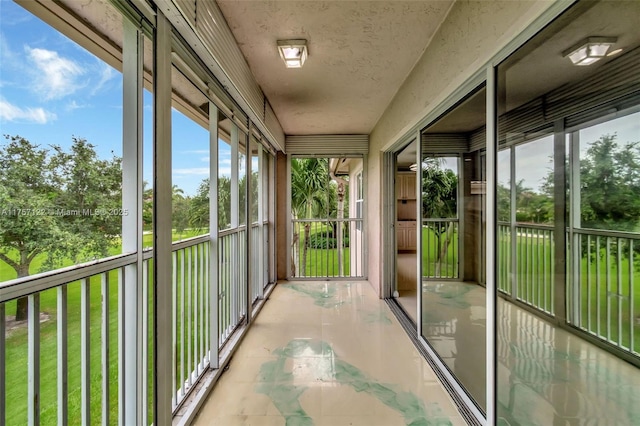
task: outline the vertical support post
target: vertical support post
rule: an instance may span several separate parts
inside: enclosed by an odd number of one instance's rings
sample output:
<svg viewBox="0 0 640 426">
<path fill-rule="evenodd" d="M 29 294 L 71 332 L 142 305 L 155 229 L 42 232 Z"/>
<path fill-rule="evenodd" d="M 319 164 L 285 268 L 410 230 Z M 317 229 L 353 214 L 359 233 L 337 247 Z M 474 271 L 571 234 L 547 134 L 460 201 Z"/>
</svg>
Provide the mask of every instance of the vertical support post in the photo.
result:
<svg viewBox="0 0 640 426">
<path fill-rule="evenodd" d="M 236 326 L 239 313 L 238 305 L 239 289 L 240 284 L 238 267 L 239 263 L 239 256 L 238 252 L 239 244 L 239 237 L 238 233 L 239 221 L 239 184 L 238 180 L 239 170 L 239 130 L 236 124 L 232 122 L 231 127 L 231 224 L 231 228 L 235 232 L 229 236 L 231 245 L 229 251 L 231 268 L 230 279 L 230 289 L 231 327 Z"/>
<path fill-rule="evenodd" d="M 457 155 L 458 181 L 463 183 L 457 185 L 457 203 L 457 220 L 458 230 L 457 247 L 454 247 L 454 253 L 457 253 L 457 272 L 453 271 L 453 278 L 464 280 L 466 268 L 465 267 L 465 246 L 465 228 L 466 224 L 465 215 L 465 204 L 467 201 L 465 195 L 465 188 L 467 180 L 472 178 L 465 173 L 465 164 L 462 152 Z"/>
<path fill-rule="evenodd" d="M 67 290 L 67 285 L 57 287 L 57 384 L 57 396 L 58 414 L 57 418 L 58 424 L 68 424 L 68 343 Z M 0 339 L 4 338 L 4 332 L 0 328 Z M 2 321 L 5 316 L 0 313 Z M 3 351 L 0 356 L 4 355 Z"/>
<path fill-rule="evenodd" d="M 120 384 L 119 392 L 123 393 L 121 400 L 124 404 L 122 418 L 125 424 L 141 424 L 141 412 L 146 403 L 141 400 L 144 383 L 142 367 L 142 348 L 147 342 L 139 337 L 142 335 L 142 277 L 142 194 L 143 190 L 142 167 L 143 153 L 142 118 L 143 104 L 142 100 L 143 80 L 142 70 L 143 64 L 143 35 L 130 20 L 123 18 L 123 118 L 122 205 L 127 214 L 122 215 L 122 248 L 125 253 L 137 252 L 137 262 L 124 268 L 124 280 L 129 285 L 124 286 L 124 292 L 118 296 L 122 298 L 123 347 L 119 349 L 122 353 L 123 363 L 119 366 L 123 371 L 122 377 L 125 382 Z"/>
<path fill-rule="evenodd" d="M 552 292 L 553 296 L 553 307 L 555 317 L 559 323 L 564 323 L 567 317 L 566 308 L 566 286 L 567 272 L 566 257 L 567 243 L 566 232 L 567 226 L 565 213 L 567 204 L 566 195 L 566 150 L 563 120 L 559 120 L 554 123 L 554 228 L 553 232 L 554 250 L 554 267 L 553 288 Z M 571 186 L 571 192 L 573 193 L 575 187 Z"/>
<path fill-rule="evenodd" d="M 39 319 L 40 311 L 40 306 L 39 293 L 28 295 L 28 401 L 27 405 L 28 413 L 28 424 L 31 426 L 37 426 L 40 422 L 40 323 Z"/>
<path fill-rule="evenodd" d="M 422 192 L 422 167 L 423 149 L 421 133 L 419 129 L 416 135 L 416 156 L 415 161 L 417 165 L 415 190 L 416 204 L 416 236 L 417 240 L 416 249 L 416 274 L 417 296 L 416 300 L 417 308 L 417 335 L 422 337 L 422 312 L 423 308 L 422 297 L 423 288 L 422 279 L 423 274 L 422 265 L 422 261 L 424 248 L 422 242 L 422 223 L 423 213 Z M 398 252 L 395 250 L 394 255 Z"/>
<path fill-rule="evenodd" d="M 219 173 L 218 168 L 219 161 L 218 142 L 218 109 L 214 102 L 209 102 L 209 131 L 210 179 L 209 198 L 210 202 L 209 209 L 210 226 L 209 241 L 210 245 L 209 256 L 210 273 L 209 276 L 210 299 L 208 302 L 210 305 L 210 325 L 209 329 L 210 353 L 210 367 L 215 369 L 219 367 L 219 329 L 218 325 L 219 311 L 219 290 L 218 286 L 219 282 L 219 257 L 218 252 L 219 248 L 218 244 L 219 240 L 218 211 L 218 177 Z"/>
<path fill-rule="evenodd" d="M 276 154 L 268 153 L 269 163 L 268 187 L 269 195 L 268 209 L 267 216 L 269 225 L 268 234 L 268 239 L 269 243 L 268 247 L 269 265 L 269 282 L 276 282 L 278 274 L 278 264 L 276 258 L 276 231 L 277 227 L 276 206 L 276 189 L 277 175 L 276 170 L 277 158 Z"/>
<path fill-rule="evenodd" d="M 291 196 L 292 196 L 291 179 L 292 170 L 291 163 L 292 159 L 291 154 L 287 154 L 286 161 L 286 213 L 285 217 L 286 231 L 286 262 L 287 266 L 286 273 L 286 278 L 288 279 L 293 277 L 292 270 L 297 267 L 292 261 L 294 255 L 293 250 L 296 250 L 296 247 L 293 247 L 293 234 L 294 236 Z"/>
<path fill-rule="evenodd" d="M 264 213 L 265 197 L 264 197 L 266 185 L 264 179 L 266 175 L 264 170 L 266 153 L 261 144 L 258 143 L 256 147 L 258 159 L 258 176 L 257 180 L 258 184 L 257 192 L 258 196 L 257 205 L 258 215 L 257 219 L 258 223 L 257 231 L 259 234 L 258 261 L 258 271 L 259 276 L 258 281 L 258 299 L 264 299 L 265 252 L 264 223 Z"/>
<path fill-rule="evenodd" d="M 576 131 L 571 134 L 571 150 L 569 154 L 569 170 L 570 176 L 569 199 L 570 205 L 569 210 L 570 216 L 569 223 L 569 227 L 571 258 L 571 264 L 567 268 L 571 268 L 571 272 L 569 275 L 569 288 L 564 291 L 565 302 L 566 310 L 565 319 L 576 325 L 580 325 L 580 304 L 581 300 L 580 293 L 580 284 L 582 280 L 580 276 L 580 271 L 582 244 L 580 244 L 580 234 L 576 233 L 574 229 L 582 227 L 580 215 L 580 133 Z M 560 136 L 564 136 L 561 131 Z M 572 299 L 566 300 L 567 297 Z"/>
<path fill-rule="evenodd" d="M 154 426 L 169 426 L 172 422 L 171 390 L 172 377 L 166 373 L 172 371 L 172 326 L 171 321 L 172 295 L 171 271 L 172 239 L 171 213 L 172 195 L 171 162 L 171 31 L 169 20 L 159 11 L 156 20 L 156 28 L 154 40 L 154 181 L 153 189 L 154 241 L 154 325 L 155 342 L 154 347 Z"/>
<path fill-rule="evenodd" d="M 363 202 L 362 208 L 361 239 L 361 249 L 359 255 L 361 263 L 361 275 L 364 279 L 368 279 L 368 226 L 367 228 L 368 221 L 367 217 L 368 207 L 368 198 L 367 194 L 368 182 L 368 154 L 363 154 L 362 160 L 363 164 L 362 175 L 362 192 Z M 421 225 L 416 228 L 421 230 Z"/>
<path fill-rule="evenodd" d="M 382 253 L 383 260 L 380 264 L 380 273 L 382 278 L 381 291 L 381 297 L 386 298 L 395 297 L 393 293 L 397 291 L 397 279 L 396 275 L 397 263 L 397 247 L 395 211 L 396 207 L 395 180 L 395 154 L 391 152 L 385 152 L 382 159 L 383 163 L 382 171 L 383 177 L 383 188 L 381 196 L 383 205 L 381 221 L 383 225 L 383 229 L 381 246 L 385 248 Z M 418 236 L 422 228 L 421 218 L 417 222 Z M 368 192 L 365 192 L 365 212 L 367 204 Z M 366 180 L 366 176 L 363 176 L 363 180 Z"/>
<path fill-rule="evenodd" d="M 255 267 L 251 261 L 252 246 L 251 241 L 253 229 L 252 228 L 251 212 L 252 198 L 252 160 L 251 142 L 252 136 L 252 124 L 249 120 L 248 127 L 248 132 L 245 136 L 245 189 L 244 193 L 245 201 L 245 239 L 244 244 L 245 250 L 244 254 L 245 258 L 244 264 L 246 281 L 242 284 L 245 286 L 245 299 L 246 307 L 245 324 L 250 324 L 252 320 L 252 284 L 253 278 L 256 273 Z"/>
<path fill-rule="evenodd" d="M 497 299 L 496 237 L 497 219 L 497 202 L 496 198 L 497 178 L 497 105 L 496 68 L 488 65 L 486 79 L 486 199 L 486 260 L 486 381 L 486 424 L 490 425 L 497 424 L 497 402 L 496 385 L 497 381 L 496 366 L 496 356 L 497 350 L 496 337 Z"/>
<path fill-rule="evenodd" d="M 231 228 L 234 229 L 238 228 L 239 224 L 239 184 L 238 180 L 239 168 L 239 130 L 236 124 L 232 122 L 231 127 Z"/>
</svg>

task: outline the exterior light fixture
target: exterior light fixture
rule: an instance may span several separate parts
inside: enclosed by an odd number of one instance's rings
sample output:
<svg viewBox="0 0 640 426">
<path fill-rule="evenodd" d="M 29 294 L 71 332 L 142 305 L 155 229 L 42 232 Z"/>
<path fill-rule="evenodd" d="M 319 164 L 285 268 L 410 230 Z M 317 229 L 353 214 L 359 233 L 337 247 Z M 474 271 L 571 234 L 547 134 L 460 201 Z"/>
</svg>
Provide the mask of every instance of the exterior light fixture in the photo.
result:
<svg viewBox="0 0 640 426">
<path fill-rule="evenodd" d="M 278 40 L 277 42 L 279 53 L 287 68 L 301 68 L 305 61 L 308 55 L 307 41 L 303 39 L 298 39 L 294 40 Z"/>
<path fill-rule="evenodd" d="M 583 66 L 590 65 L 605 57 L 610 47 L 617 41 L 617 37 L 590 37 L 583 40 L 563 52 L 563 57 L 569 57 L 573 64 L 579 66 Z"/>
<path fill-rule="evenodd" d="M 414 163 L 409 166 L 410 171 L 417 171 L 418 168 L 416 163 Z"/>
</svg>

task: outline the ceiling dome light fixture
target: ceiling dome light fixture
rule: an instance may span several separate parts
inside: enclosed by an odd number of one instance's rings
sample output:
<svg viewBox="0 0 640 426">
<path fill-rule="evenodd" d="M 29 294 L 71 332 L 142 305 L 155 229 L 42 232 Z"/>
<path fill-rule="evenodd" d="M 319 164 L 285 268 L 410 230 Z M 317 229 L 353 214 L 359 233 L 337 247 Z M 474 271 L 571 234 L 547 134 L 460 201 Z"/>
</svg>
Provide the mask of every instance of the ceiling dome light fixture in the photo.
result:
<svg viewBox="0 0 640 426">
<path fill-rule="evenodd" d="M 563 57 L 569 57 L 573 64 L 579 66 L 583 66 L 590 65 L 605 57 L 610 47 L 617 41 L 617 37 L 588 37 L 563 52 Z"/>
<path fill-rule="evenodd" d="M 305 61 L 308 55 L 307 41 L 303 39 L 296 39 L 294 40 L 278 40 L 277 44 L 280 56 L 283 60 L 287 68 L 301 68 Z"/>
<path fill-rule="evenodd" d="M 610 57 L 618 54 L 622 52 L 623 50 L 622 48 L 618 48 L 608 53 L 607 54 L 606 56 Z"/>
</svg>

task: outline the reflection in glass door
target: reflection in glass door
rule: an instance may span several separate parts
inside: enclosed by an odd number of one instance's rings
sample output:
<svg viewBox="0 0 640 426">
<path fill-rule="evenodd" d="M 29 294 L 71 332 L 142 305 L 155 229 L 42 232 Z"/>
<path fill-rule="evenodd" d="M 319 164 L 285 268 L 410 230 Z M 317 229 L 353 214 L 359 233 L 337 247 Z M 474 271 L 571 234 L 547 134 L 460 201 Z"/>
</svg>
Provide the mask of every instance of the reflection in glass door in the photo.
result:
<svg viewBox="0 0 640 426">
<path fill-rule="evenodd" d="M 640 111 L 573 132 L 570 136 L 571 163 L 569 224 L 570 258 L 572 282 L 569 288 L 570 322 L 576 326 L 605 340 L 610 344 L 636 355 L 640 354 L 640 266 L 640 124 Z"/>
<path fill-rule="evenodd" d="M 428 156 L 423 158 L 422 165 L 422 249 L 422 260 L 423 264 L 422 273 L 424 279 L 437 278 L 455 279 L 459 277 L 459 254 L 458 185 L 459 176 L 458 169 L 459 158 L 455 157 L 444 157 Z"/>
<path fill-rule="evenodd" d="M 485 124 L 486 91 L 481 86 L 437 121 L 422 131 L 420 188 L 421 234 L 420 248 L 421 266 L 420 294 L 421 300 L 421 335 L 436 355 L 436 359 L 449 382 L 477 418 L 482 418 L 486 405 L 486 292 L 483 283 L 484 243 L 486 210 L 484 197 L 485 187 L 482 172 L 482 162 L 486 145 Z"/>
<path fill-rule="evenodd" d="M 502 298 L 496 304 L 497 348 L 497 412 L 500 424 L 639 424 L 640 414 L 639 383 L 640 343 L 639 310 L 640 184 L 640 98 L 637 91 L 640 59 L 640 41 L 637 30 L 640 2 L 617 2 L 614 8 L 606 1 L 579 1 L 497 67 L 497 141 L 501 149 L 498 155 L 498 197 L 497 270 Z M 559 55 L 542 57 L 539 53 L 571 48 L 570 39 L 598 34 L 605 30 L 614 35 L 611 54 L 583 66 L 574 66 L 568 57 Z"/>
</svg>

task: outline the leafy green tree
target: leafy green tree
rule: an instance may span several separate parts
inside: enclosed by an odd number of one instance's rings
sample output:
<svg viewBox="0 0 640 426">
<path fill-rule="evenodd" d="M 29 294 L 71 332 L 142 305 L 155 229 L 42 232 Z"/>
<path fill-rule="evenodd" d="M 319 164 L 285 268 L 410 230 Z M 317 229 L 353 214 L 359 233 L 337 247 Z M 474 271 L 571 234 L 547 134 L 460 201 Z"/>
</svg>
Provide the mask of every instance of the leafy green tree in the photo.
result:
<svg viewBox="0 0 640 426">
<path fill-rule="evenodd" d="M 499 222 L 509 222 L 511 217 L 510 211 L 511 207 L 510 187 L 498 183 L 497 188 L 497 218 Z"/>
<path fill-rule="evenodd" d="M 209 202 L 210 180 L 207 178 L 202 181 L 199 186 L 196 194 L 191 201 L 189 213 L 189 223 L 191 227 L 201 230 L 209 227 Z M 218 229 L 222 230 L 230 228 L 231 224 L 231 179 L 227 176 L 220 176 L 218 179 Z"/>
<path fill-rule="evenodd" d="M 552 223 L 554 211 L 553 178 L 552 170 L 546 178 L 541 192 L 536 192 L 531 188 L 524 186 L 524 180 L 518 181 L 515 186 L 516 214 L 516 222 L 535 223 Z M 498 221 L 503 222 L 510 222 L 511 218 L 511 188 L 503 185 L 498 184 L 497 191 Z"/>
<path fill-rule="evenodd" d="M 190 226 L 198 230 L 209 229 L 209 214 L 210 216 L 209 200 L 210 180 L 207 178 L 202 181 L 198 187 L 196 194 L 192 199 L 189 208 L 189 213 L 188 217 Z"/>
<path fill-rule="evenodd" d="M 422 187 L 422 197 L 423 217 L 428 218 L 449 218 L 457 216 L 457 193 L 458 179 L 456 174 L 451 169 L 442 169 L 441 164 L 441 159 L 431 157 L 423 159 L 422 166 L 422 175 L 421 179 Z M 436 234 L 438 251 L 436 261 L 436 274 L 439 274 L 441 262 L 446 255 L 453 233 L 453 224 L 444 222 L 434 222 L 431 229 Z"/>
<path fill-rule="evenodd" d="M 636 232 L 640 231 L 640 142 L 620 144 L 616 141 L 616 133 L 604 135 L 590 145 L 580 163 L 580 191 L 582 227 L 598 229 L 605 229 Z"/>
<path fill-rule="evenodd" d="M 231 178 L 227 176 L 219 176 L 218 181 L 218 221 L 219 229 L 226 229 L 230 227 L 232 222 L 231 213 Z M 208 199 L 208 187 L 207 185 L 207 201 Z"/>
<path fill-rule="evenodd" d="M 71 236 L 75 249 L 66 254 L 75 262 L 108 255 L 108 250 L 120 242 L 123 215 L 135 214 L 135 212 L 121 211 L 122 203 L 122 182 L 121 159 L 115 156 L 110 159 L 99 159 L 94 147 L 84 139 L 74 137 L 69 154 L 54 146 L 60 166 L 60 173 L 62 184 L 59 201 L 63 209 L 79 212 L 81 214 L 63 214 L 60 221 Z"/>
<path fill-rule="evenodd" d="M 143 185 L 143 211 L 142 213 L 143 227 L 145 230 L 149 230 L 152 228 L 153 218 L 153 188 L 148 188 L 148 182 L 144 180 Z"/>
<path fill-rule="evenodd" d="M 300 158 L 302 159 L 291 159 L 291 206 L 293 219 L 302 219 L 318 217 L 321 212 L 327 213 L 328 209 L 328 199 L 327 195 L 328 179 L 328 167 L 327 160 L 323 158 Z M 304 228 L 304 232 L 302 262 L 303 270 L 299 273 L 304 276 L 307 257 L 307 253 L 309 249 L 311 223 L 305 221 Z M 292 245 L 295 247 L 300 237 L 294 230 Z M 296 264 L 295 259 L 292 260 L 292 269 Z M 291 272 L 295 277 L 296 273 L 295 269 Z M 295 255 L 296 250 L 292 250 L 292 255 Z"/>
<path fill-rule="evenodd" d="M 119 239 L 121 231 L 121 216 L 116 211 L 121 205 L 121 161 L 116 157 L 106 160 L 99 160 L 92 145 L 82 138 L 74 138 L 70 151 L 66 152 L 58 146 L 45 149 L 19 136 L 5 136 L 7 141 L 0 149 L 0 259 L 14 269 L 18 278 L 30 275 L 32 263 L 38 255 L 46 256 L 40 271 L 50 270 L 60 266 L 65 258 L 77 262 L 106 256 L 109 250 Z M 18 300 L 15 319 L 24 320 L 27 316 L 27 299 L 23 298 Z"/>
<path fill-rule="evenodd" d="M 172 185 L 172 226 L 179 235 L 180 239 L 183 233 L 189 225 L 189 218 L 191 198 L 184 195 L 184 191 L 176 185 Z"/>
<path fill-rule="evenodd" d="M 456 217 L 457 213 L 457 189 L 458 181 L 457 176 L 451 169 L 441 169 L 441 160 L 437 158 L 425 158 L 422 164 L 422 193 L 423 215 L 426 218 L 445 218 Z"/>
</svg>

